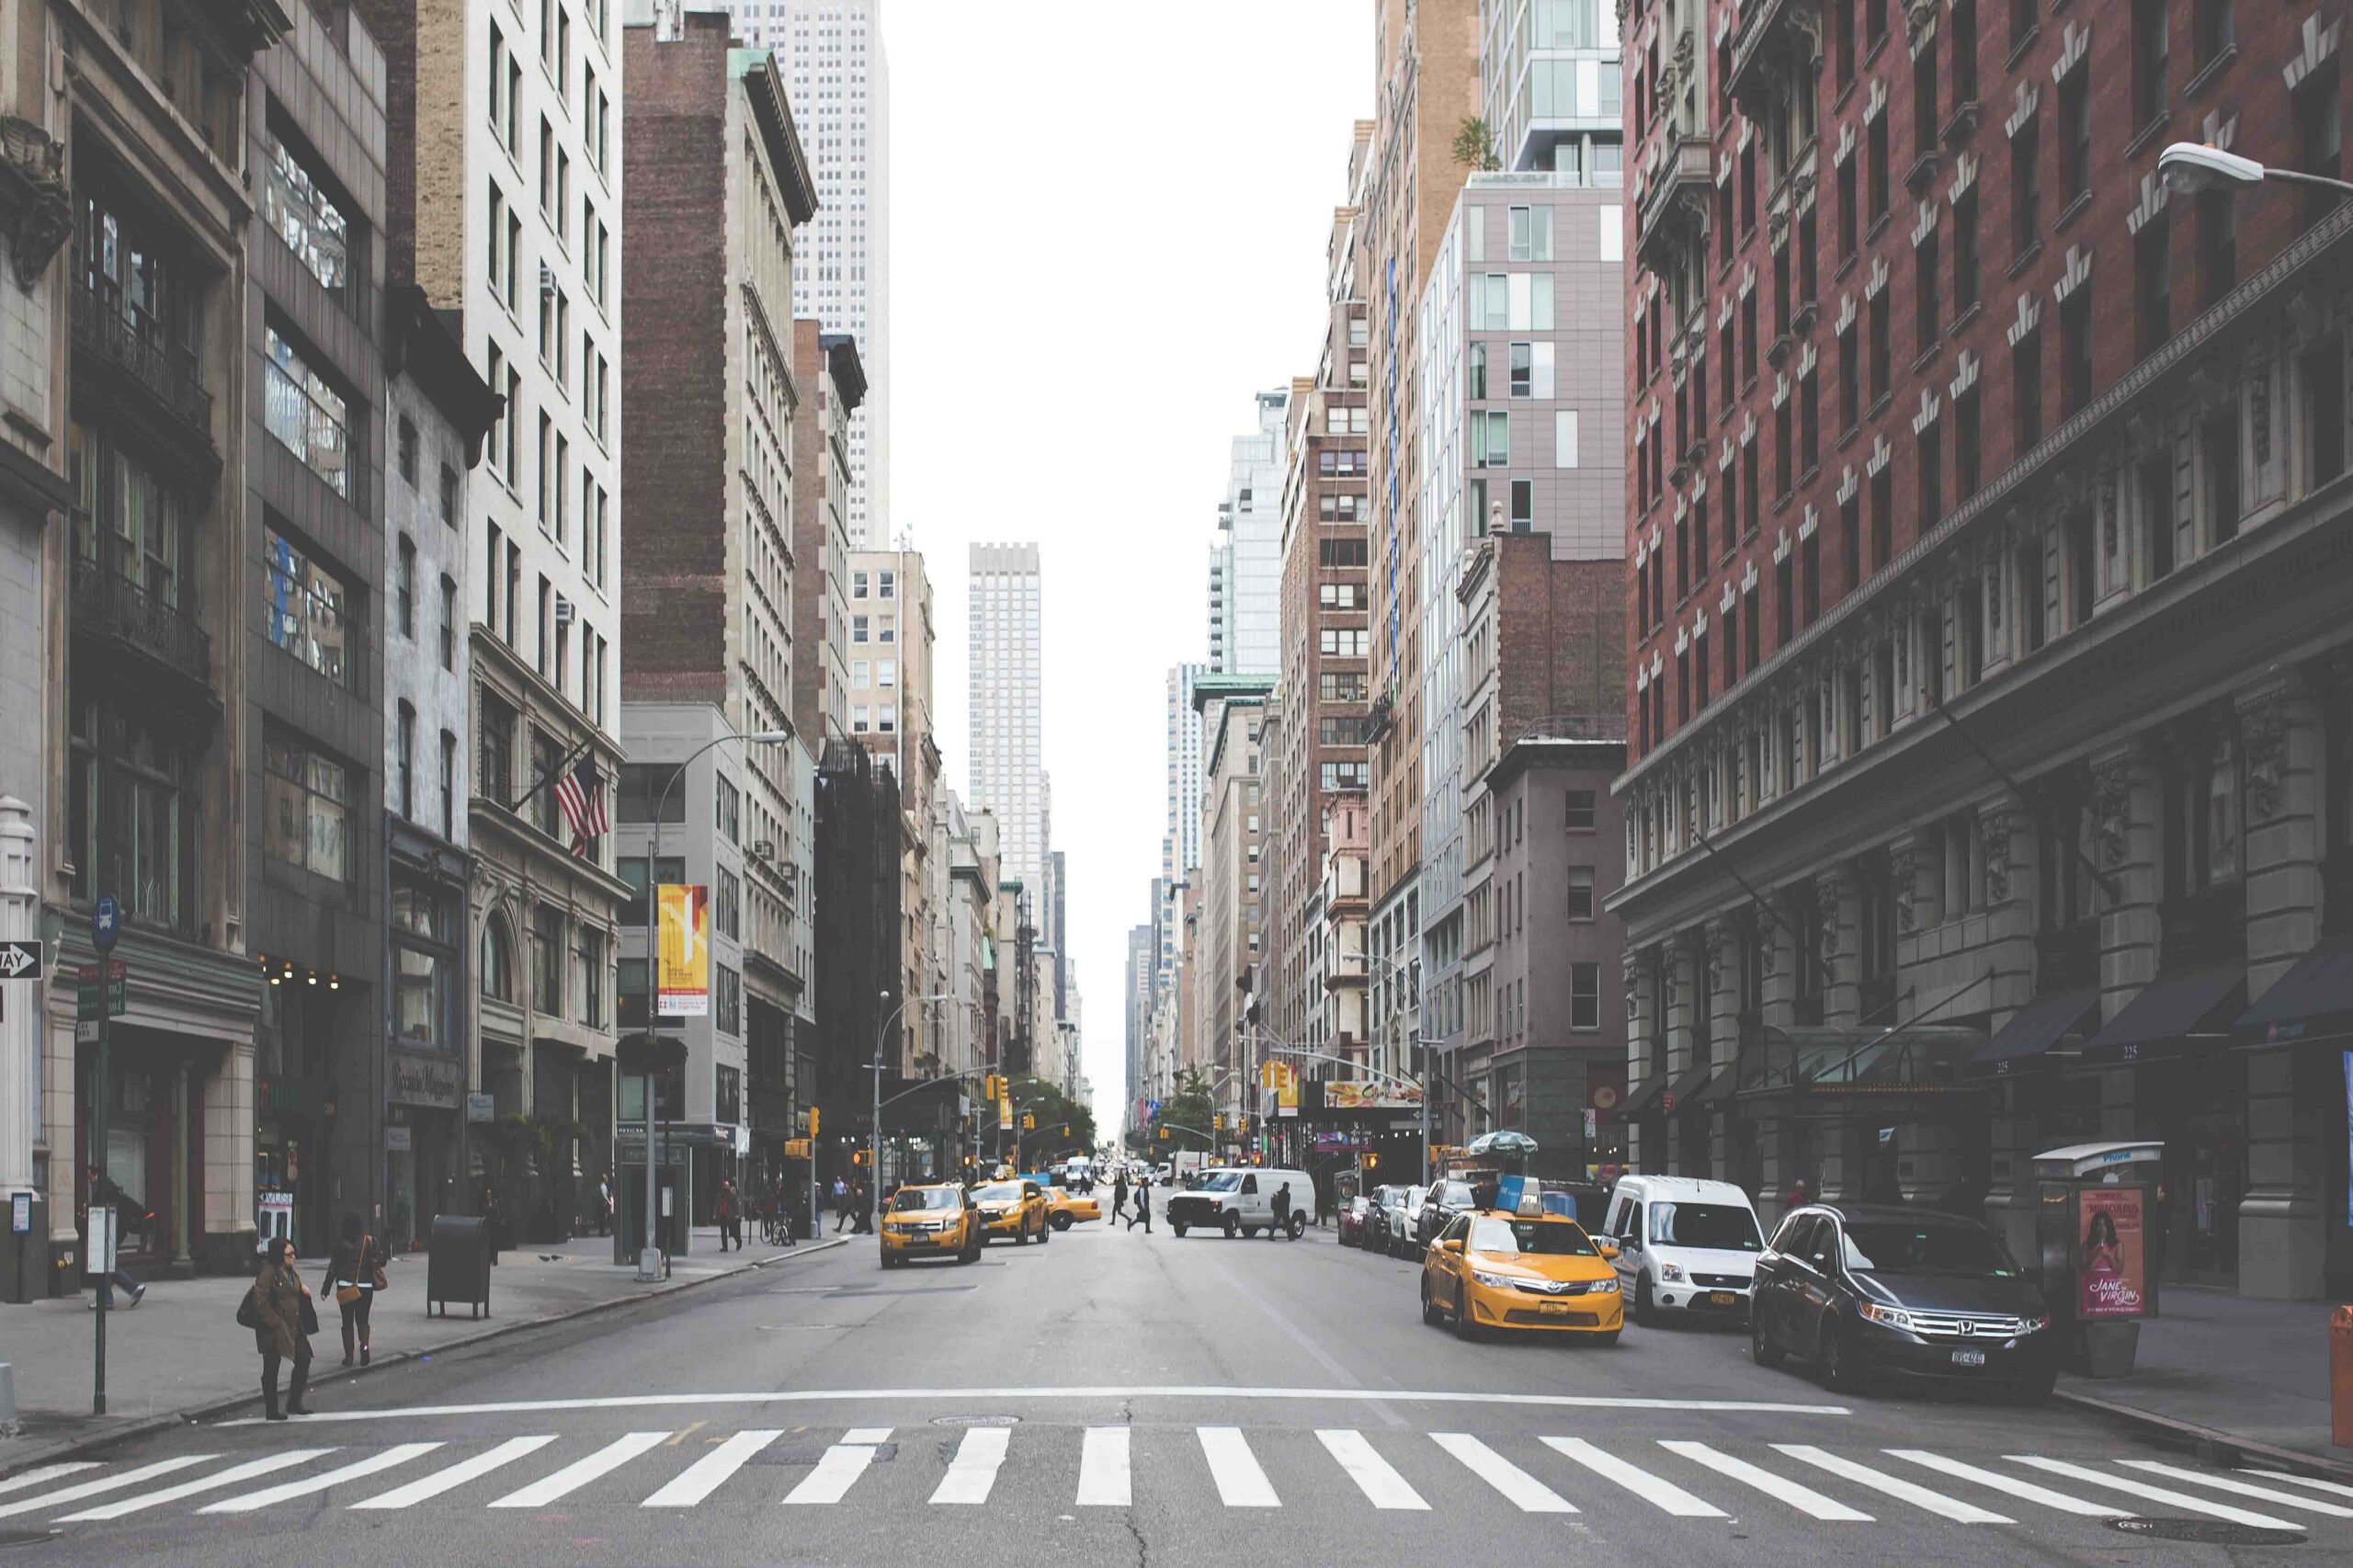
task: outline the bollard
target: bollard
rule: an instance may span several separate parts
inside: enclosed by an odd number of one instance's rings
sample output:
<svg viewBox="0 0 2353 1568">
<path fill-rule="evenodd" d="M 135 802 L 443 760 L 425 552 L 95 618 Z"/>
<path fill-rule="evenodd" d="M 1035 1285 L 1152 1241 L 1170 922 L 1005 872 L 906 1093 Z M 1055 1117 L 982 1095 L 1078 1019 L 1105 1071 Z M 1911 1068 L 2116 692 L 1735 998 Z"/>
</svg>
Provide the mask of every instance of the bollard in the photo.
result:
<svg viewBox="0 0 2353 1568">
<path fill-rule="evenodd" d="M 2334 1310 L 2329 1328 L 2330 1398 L 2333 1444 L 2353 1449 L 2353 1306 L 2340 1305 Z"/>
</svg>

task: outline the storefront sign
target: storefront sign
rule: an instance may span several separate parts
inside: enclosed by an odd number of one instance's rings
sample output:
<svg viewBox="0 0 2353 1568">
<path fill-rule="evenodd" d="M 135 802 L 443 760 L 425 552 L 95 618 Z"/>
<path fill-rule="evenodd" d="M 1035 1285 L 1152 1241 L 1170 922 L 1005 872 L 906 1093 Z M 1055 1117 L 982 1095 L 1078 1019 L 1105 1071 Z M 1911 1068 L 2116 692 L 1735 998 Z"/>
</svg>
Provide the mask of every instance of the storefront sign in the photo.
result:
<svg viewBox="0 0 2353 1568">
<path fill-rule="evenodd" d="M 465 1119 L 469 1123 L 481 1124 L 490 1123 L 495 1119 L 494 1096 L 485 1093 L 469 1093 L 465 1097 Z"/>
<path fill-rule="evenodd" d="M 2080 1194 L 2078 1216 L 2083 1231 L 2077 1267 L 2078 1289 L 2077 1316 L 2083 1320 L 2136 1318 L 2146 1316 L 2145 1271 L 2144 1189 L 2135 1187 L 2087 1188 Z"/>
<path fill-rule="evenodd" d="M 388 1052 L 391 1080 L 389 1098 L 392 1103 L 443 1109 L 457 1109 L 464 1094 L 457 1059 L 400 1051 Z"/>
<path fill-rule="evenodd" d="M 708 945 L 708 888 L 702 884 L 663 884 L 658 887 L 658 1013 L 664 1017 L 700 1017 L 709 1014 Z"/>
<path fill-rule="evenodd" d="M 413 1145 L 413 1130 L 405 1126 L 392 1126 L 385 1129 L 385 1147 L 388 1152 L 402 1153 L 411 1152 Z"/>
<path fill-rule="evenodd" d="M 1322 1084 L 1325 1109 L 1367 1109 L 1418 1108 L 1423 1098 L 1419 1086 L 1379 1084 L 1367 1081 L 1336 1080 Z"/>
</svg>

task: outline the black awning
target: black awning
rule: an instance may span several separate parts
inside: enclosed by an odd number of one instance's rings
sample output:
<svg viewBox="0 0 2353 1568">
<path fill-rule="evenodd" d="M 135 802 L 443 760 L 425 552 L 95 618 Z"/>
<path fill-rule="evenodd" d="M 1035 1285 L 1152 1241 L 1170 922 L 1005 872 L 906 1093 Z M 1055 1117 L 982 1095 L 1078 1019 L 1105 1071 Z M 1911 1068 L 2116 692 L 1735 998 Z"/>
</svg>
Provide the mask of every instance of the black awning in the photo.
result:
<svg viewBox="0 0 2353 1568">
<path fill-rule="evenodd" d="M 1696 1094 L 1715 1071 L 1711 1063 L 1702 1062 L 1676 1075 L 1666 1085 L 1661 1101 L 1670 1115 L 1692 1109 Z"/>
<path fill-rule="evenodd" d="M 2253 1043 L 2285 1042 L 2304 1039 L 2353 1033 L 2353 936 L 2339 936 L 2324 942 L 2301 960 L 2235 1019 L 2234 1028 Z"/>
<path fill-rule="evenodd" d="M 1972 1075 L 2002 1074 L 2037 1064 L 2069 1033 L 2097 1023 L 2099 994 L 2096 987 L 2084 987 L 2037 999 L 2022 1009 L 1967 1062 L 1966 1070 Z"/>
<path fill-rule="evenodd" d="M 1667 1087 L 1668 1080 L 1665 1074 L 1649 1075 L 1633 1085 L 1617 1112 L 1621 1120 L 1631 1119 L 1647 1112 Z"/>
<path fill-rule="evenodd" d="M 2141 991 L 2102 1030 L 2085 1045 L 2080 1060 L 2086 1063 L 2110 1064 L 2148 1055 L 2154 1051 L 2182 1049 L 2228 1040 L 2232 1021 L 2245 1006 L 2244 966 L 2234 964 L 2159 977 Z"/>
<path fill-rule="evenodd" d="M 1737 1069 L 1731 1064 L 1712 1069 L 1706 1082 L 1688 1096 L 1688 1100 L 1679 1099 L 1678 1103 L 1697 1107 L 1730 1099 L 1737 1083 Z"/>
</svg>

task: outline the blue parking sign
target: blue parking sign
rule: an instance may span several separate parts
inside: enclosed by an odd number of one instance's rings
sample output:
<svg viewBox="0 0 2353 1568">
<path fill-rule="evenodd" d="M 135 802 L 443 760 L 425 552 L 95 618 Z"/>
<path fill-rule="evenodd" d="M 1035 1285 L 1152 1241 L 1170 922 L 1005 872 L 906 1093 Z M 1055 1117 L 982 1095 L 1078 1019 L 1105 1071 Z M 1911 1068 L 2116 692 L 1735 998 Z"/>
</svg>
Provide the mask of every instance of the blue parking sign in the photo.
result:
<svg viewBox="0 0 2353 1568">
<path fill-rule="evenodd" d="M 91 918 L 91 930 L 94 948 L 101 954 L 110 951 L 115 945 L 118 930 L 118 906 L 112 895 L 102 895 L 97 901 Z"/>
</svg>

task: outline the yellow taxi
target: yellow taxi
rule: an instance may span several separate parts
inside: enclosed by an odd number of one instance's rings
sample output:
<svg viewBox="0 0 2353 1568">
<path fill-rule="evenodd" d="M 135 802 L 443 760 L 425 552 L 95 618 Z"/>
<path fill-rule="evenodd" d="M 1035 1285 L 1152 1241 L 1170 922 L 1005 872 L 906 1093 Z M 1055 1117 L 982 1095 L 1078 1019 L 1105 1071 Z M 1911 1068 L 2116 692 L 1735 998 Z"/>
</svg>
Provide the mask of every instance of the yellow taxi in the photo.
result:
<svg viewBox="0 0 2353 1568">
<path fill-rule="evenodd" d="M 919 1256 L 952 1256 L 961 1265 L 978 1258 L 984 1241 L 982 1215 L 957 1183 L 904 1187 L 894 1194 L 881 1221 L 881 1257 L 883 1268 L 894 1267 Z"/>
<path fill-rule="evenodd" d="M 1049 1223 L 1055 1232 L 1067 1231 L 1074 1223 L 1100 1221 L 1103 1215 L 1097 1199 L 1066 1187 L 1055 1187 L 1046 1189 Z"/>
<path fill-rule="evenodd" d="M 1027 1244 L 1033 1237 L 1042 1244 L 1050 1238 L 1049 1206 L 1040 1185 L 1030 1180 L 1007 1179 L 983 1185 L 971 1195 L 981 1215 L 985 1241 L 1009 1237 L 1018 1244 Z"/>
<path fill-rule="evenodd" d="M 1433 1325 L 1450 1323 L 1459 1336 L 1469 1341 L 1500 1329 L 1563 1332 L 1616 1344 L 1622 1329 L 1622 1301 L 1613 1263 L 1615 1249 L 1596 1244 L 1575 1221 L 1545 1212 L 1538 1197 L 1530 1193 L 1517 1210 L 1476 1210 L 1459 1214 L 1445 1226 L 1427 1251 L 1420 1287 L 1423 1321 Z"/>
</svg>

